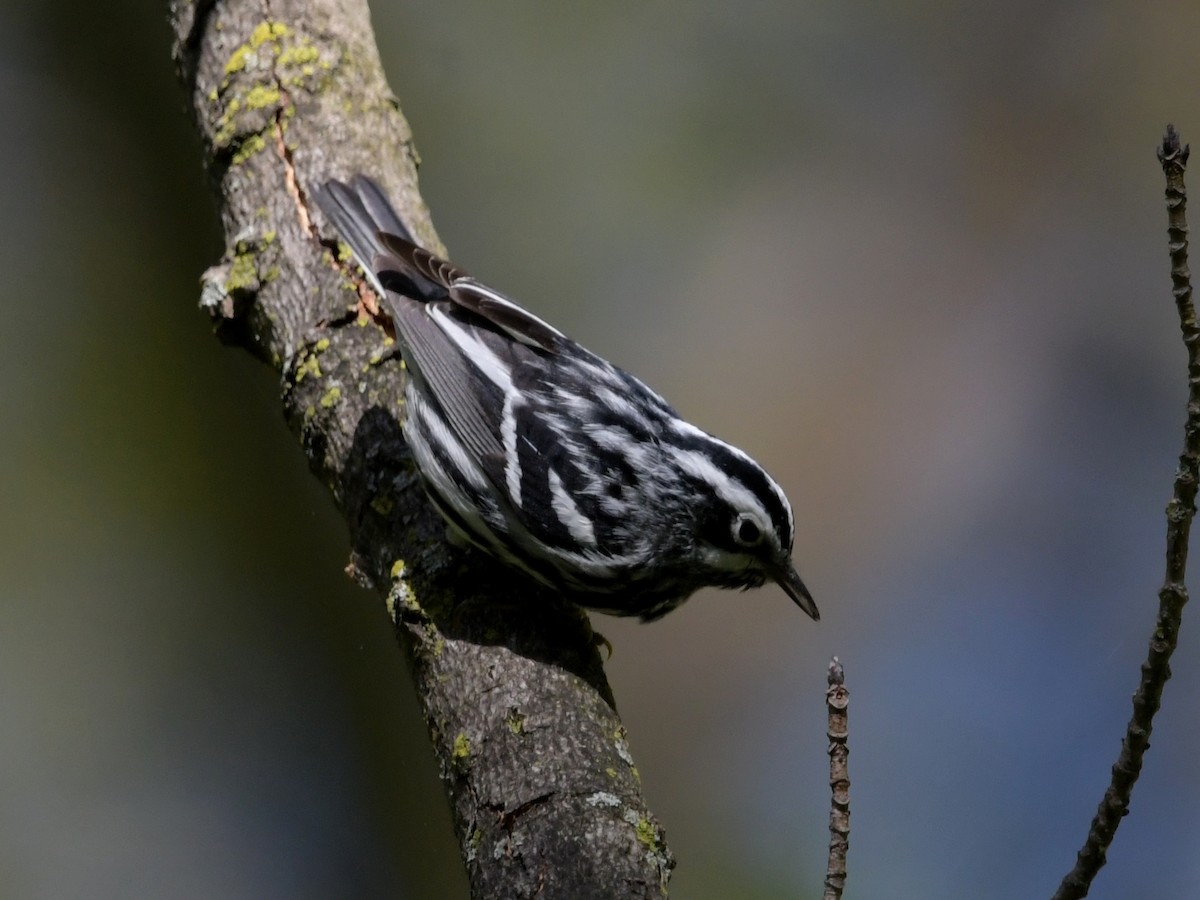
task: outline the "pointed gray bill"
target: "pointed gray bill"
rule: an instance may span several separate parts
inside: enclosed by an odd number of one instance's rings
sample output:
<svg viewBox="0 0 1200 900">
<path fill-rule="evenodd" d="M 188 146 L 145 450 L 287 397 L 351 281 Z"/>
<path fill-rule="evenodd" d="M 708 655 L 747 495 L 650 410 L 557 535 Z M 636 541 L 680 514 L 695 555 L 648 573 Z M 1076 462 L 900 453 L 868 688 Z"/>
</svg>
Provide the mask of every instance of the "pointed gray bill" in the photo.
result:
<svg viewBox="0 0 1200 900">
<path fill-rule="evenodd" d="M 814 620 L 820 620 L 819 611 L 810 593 L 802 581 L 793 564 L 789 561 L 777 569 L 769 570 L 768 574 L 788 595 L 800 608 Z"/>
</svg>

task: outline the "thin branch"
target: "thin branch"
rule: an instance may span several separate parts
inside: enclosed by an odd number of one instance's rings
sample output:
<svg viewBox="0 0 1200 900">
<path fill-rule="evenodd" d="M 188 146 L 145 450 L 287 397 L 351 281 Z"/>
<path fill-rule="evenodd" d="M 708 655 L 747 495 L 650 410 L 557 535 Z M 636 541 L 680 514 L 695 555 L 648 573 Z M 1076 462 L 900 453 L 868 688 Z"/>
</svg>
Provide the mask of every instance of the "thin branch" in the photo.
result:
<svg viewBox="0 0 1200 900">
<path fill-rule="evenodd" d="M 399 361 L 381 356 L 386 333 L 355 275 L 339 264 L 336 238 L 311 199 L 324 180 L 364 172 L 381 181 L 420 242 L 441 249 L 418 190 L 412 134 L 383 75 L 365 0 L 170 0 L 176 66 L 188 95 L 226 237 L 225 257 L 203 275 L 201 303 L 221 338 L 244 348 L 279 371 L 284 414 L 318 478 L 328 486 L 348 525 L 352 577 L 381 595 L 409 661 L 434 751 L 441 769 L 474 898 L 662 897 L 673 863 L 661 829 L 649 811 L 587 620 L 580 612 L 475 554 L 449 551 L 442 522 L 425 499 L 399 428 L 403 378 Z"/>
<path fill-rule="evenodd" d="M 1169 125 L 1157 155 L 1165 173 L 1169 245 L 1173 291 L 1188 361 L 1188 399 L 1183 448 L 1174 482 L 1173 496 L 1167 507 L 1166 576 L 1159 594 L 1158 615 L 1147 658 L 1141 666 L 1141 681 L 1133 699 L 1133 711 L 1109 785 L 1072 871 L 1063 879 L 1053 900 L 1075 900 L 1086 896 L 1092 882 L 1102 865 L 1122 817 L 1127 813 L 1132 789 L 1139 775 L 1165 683 L 1170 677 L 1169 660 L 1176 646 L 1183 608 L 1188 598 L 1185 582 L 1189 534 L 1194 513 L 1200 458 L 1200 332 L 1193 304 L 1187 257 L 1188 237 L 1184 175 L 1190 148 L 1181 144 L 1174 126 Z"/>
<path fill-rule="evenodd" d="M 846 860 L 848 852 L 850 824 L 848 756 L 848 715 L 849 691 L 844 685 L 844 669 L 836 655 L 829 665 L 826 700 L 828 718 L 827 733 L 829 741 L 831 803 L 829 824 L 830 836 L 826 875 L 824 883 L 824 900 L 839 900 L 843 893 L 847 876 Z"/>
</svg>

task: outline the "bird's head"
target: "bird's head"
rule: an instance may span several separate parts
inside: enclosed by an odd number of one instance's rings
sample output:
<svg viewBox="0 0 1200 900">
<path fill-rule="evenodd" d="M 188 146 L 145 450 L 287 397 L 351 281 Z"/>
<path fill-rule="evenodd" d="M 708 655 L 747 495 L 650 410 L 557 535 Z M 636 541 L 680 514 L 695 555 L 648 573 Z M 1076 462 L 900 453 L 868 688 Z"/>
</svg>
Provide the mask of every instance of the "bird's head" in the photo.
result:
<svg viewBox="0 0 1200 900">
<path fill-rule="evenodd" d="M 793 510 L 781 487 L 749 455 L 681 421 L 675 428 L 674 439 L 665 448 L 680 475 L 685 505 L 690 508 L 689 527 L 694 544 L 691 549 L 692 564 L 703 569 L 709 584 L 724 587 L 756 588 L 769 580 L 779 585 L 805 613 L 817 621 L 820 613 L 791 560 L 795 530 Z"/>
</svg>

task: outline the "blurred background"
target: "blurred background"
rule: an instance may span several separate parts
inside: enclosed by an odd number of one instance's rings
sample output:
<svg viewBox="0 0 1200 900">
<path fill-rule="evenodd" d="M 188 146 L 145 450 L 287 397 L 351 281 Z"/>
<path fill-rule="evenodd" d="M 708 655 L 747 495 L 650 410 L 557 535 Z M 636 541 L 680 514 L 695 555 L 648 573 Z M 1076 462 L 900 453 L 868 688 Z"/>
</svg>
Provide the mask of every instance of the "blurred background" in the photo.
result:
<svg viewBox="0 0 1200 900">
<path fill-rule="evenodd" d="M 573 3 L 412 0 L 374 10 L 384 61 L 423 154 L 423 191 L 455 260 L 658 388 L 692 420 L 754 453 L 785 485 L 798 511 L 797 561 L 825 616 L 814 626 L 777 590 L 703 595 L 654 626 L 594 617 L 616 649 L 608 669 L 649 799 L 679 860 L 672 895 L 698 899 L 819 897 L 827 830 L 824 677 L 829 656 L 841 656 L 851 692 L 851 893 L 860 898 L 1048 897 L 1074 860 L 1118 749 L 1162 582 L 1164 517 L 1184 416 L 1185 366 L 1170 294 L 1161 173 L 1153 153 L 1168 120 L 1200 142 L 1200 10 L 1195 4 L 754 2 Z M 214 339 L 198 306 L 198 276 L 222 248 L 159 3 L 0 4 L 1 211 L 5 351 L 0 354 L 0 894 L 7 897 L 464 898 L 467 894 L 432 756 L 381 601 L 346 579 L 347 533 L 281 419 L 274 373 Z M 1180 897 L 1200 895 L 1200 630 L 1188 621 L 1135 801 L 1091 897 Z"/>
</svg>

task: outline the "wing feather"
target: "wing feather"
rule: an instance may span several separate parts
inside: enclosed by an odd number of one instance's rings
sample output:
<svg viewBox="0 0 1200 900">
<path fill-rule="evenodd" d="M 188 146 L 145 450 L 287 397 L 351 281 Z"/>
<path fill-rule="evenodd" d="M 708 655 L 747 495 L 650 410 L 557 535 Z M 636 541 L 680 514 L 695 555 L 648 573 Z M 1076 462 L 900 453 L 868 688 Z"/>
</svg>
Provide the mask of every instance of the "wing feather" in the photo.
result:
<svg viewBox="0 0 1200 900">
<path fill-rule="evenodd" d="M 559 353 L 568 340 L 561 332 L 501 294 L 468 275 L 462 269 L 418 246 L 401 236 L 381 232 L 377 237 L 393 259 L 399 263 L 402 271 L 416 274 L 444 288 L 454 302 L 464 309 L 480 317 L 506 333 L 510 338 L 551 353 Z"/>
<path fill-rule="evenodd" d="M 447 422 L 460 436 L 466 447 L 482 461 L 495 456 L 503 456 L 500 432 L 500 422 L 505 393 L 501 386 L 486 375 L 437 322 L 439 307 L 449 306 L 448 301 L 422 302 L 388 291 L 386 297 L 400 337 L 406 362 L 413 376 L 424 381 L 430 396 L 440 407 Z M 488 471 L 489 477 L 496 483 L 495 473 Z"/>
</svg>

